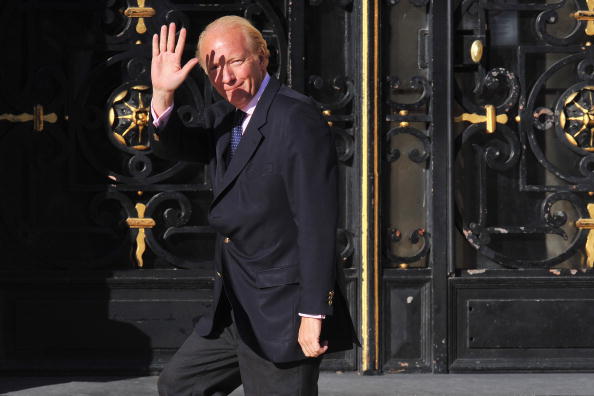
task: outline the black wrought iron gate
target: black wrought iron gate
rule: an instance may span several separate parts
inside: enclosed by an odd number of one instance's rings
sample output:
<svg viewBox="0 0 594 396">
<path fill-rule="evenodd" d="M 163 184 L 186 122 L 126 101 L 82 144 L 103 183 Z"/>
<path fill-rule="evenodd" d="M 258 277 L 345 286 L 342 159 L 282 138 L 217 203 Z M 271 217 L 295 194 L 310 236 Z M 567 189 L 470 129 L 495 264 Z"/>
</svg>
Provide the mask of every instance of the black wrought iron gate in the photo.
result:
<svg viewBox="0 0 594 396">
<path fill-rule="evenodd" d="M 456 252 L 456 277 L 451 280 L 452 313 L 451 370 L 482 370 L 547 369 L 590 370 L 594 368 L 592 356 L 594 345 L 588 331 L 594 323 L 590 304 L 593 294 L 592 264 L 594 257 L 590 239 L 593 187 L 592 158 L 594 129 L 591 121 L 594 60 L 591 42 L 594 31 L 594 1 L 546 1 L 539 2 L 461 1 L 455 9 L 457 44 L 454 62 L 456 143 L 455 162 L 457 223 L 461 247 Z"/>
<path fill-rule="evenodd" d="M 450 1 L 394 0 L 368 3 L 370 33 L 366 36 L 371 54 L 368 65 L 377 78 L 368 86 L 372 94 L 368 101 L 374 112 L 368 123 L 369 130 L 377 132 L 368 146 L 374 186 L 363 191 L 368 191 L 369 215 L 375 226 L 367 239 L 374 249 L 366 258 L 376 266 L 368 268 L 363 254 L 362 275 L 373 295 L 362 299 L 376 310 L 370 315 L 363 314 L 362 328 L 370 341 L 363 353 L 363 367 L 387 372 L 508 370 L 592 370 L 594 341 L 587 334 L 594 323 L 590 305 L 594 290 L 592 236 L 594 136 L 594 49 L 594 1 L 454 0 Z"/>
<path fill-rule="evenodd" d="M 354 236 L 359 223 L 351 214 L 358 187 L 352 184 L 354 145 L 354 74 L 352 34 L 353 2 L 240 0 L 211 2 L 205 1 L 125 0 L 87 1 L 34 0 L 0 2 L 0 42 L 4 50 L 0 60 L 0 165 L 4 175 L 0 187 L 0 370 L 158 370 L 191 331 L 194 319 L 211 305 L 213 234 L 205 218 L 212 191 L 203 165 L 164 161 L 153 156 L 146 137 L 150 98 L 150 39 L 163 23 L 175 22 L 188 28 L 191 39 L 186 48 L 186 58 L 194 55 L 197 35 L 207 23 L 224 14 L 244 15 L 262 30 L 272 52 L 270 71 L 280 80 L 316 98 L 335 134 L 341 165 L 341 215 L 338 252 L 345 268 L 353 313 L 357 313 L 358 260 L 354 255 Z M 198 67 L 177 94 L 176 103 L 182 103 L 188 123 L 216 96 Z M 332 355 L 325 363 L 328 369 L 356 369 L 356 352 Z"/>
<path fill-rule="evenodd" d="M 146 135 L 150 97 L 150 36 L 165 22 L 186 26 L 192 38 L 211 20 L 223 14 L 243 14 L 262 30 L 272 50 L 270 72 L 291 86 L 314 97 L 335 134 L 341 167 L 341 214 L 337 252 L 345 268 L 350 304 L 364 343 L 362 350 L 329 356 L 324 368 L 390 372 L 548 369 L 592 370 L 594 341 L 590 335 L 594 250 L 588 229 L 593 228 L 594 162 L 594 49 L 594 1 L 452 0 L 229 0 L 216 2 L 179 0 L 7 1 L 0 2 L 0 151 L 0 370 L 158 370 L 192 329 L 192 320 L 211 305 L 212 231 L 205 222 L 211 187 L 203 166 L 163 161 L 152 155 Z M 197 69 L 177 94 L 189 122 L 217 96 Z M 186 58 L 193 55 L 195 42 L 186 47 Z"/>
</svg>

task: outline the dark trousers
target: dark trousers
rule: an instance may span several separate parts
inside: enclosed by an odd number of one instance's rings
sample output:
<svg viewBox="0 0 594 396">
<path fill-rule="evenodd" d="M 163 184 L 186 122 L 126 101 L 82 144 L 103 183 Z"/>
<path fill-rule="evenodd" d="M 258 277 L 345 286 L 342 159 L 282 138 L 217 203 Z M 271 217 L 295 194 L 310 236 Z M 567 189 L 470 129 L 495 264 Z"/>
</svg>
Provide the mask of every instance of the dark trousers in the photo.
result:
<svg viewBox="0 0 594 396">
<path fill-rule="evenodd" d="M 235 325 L 231 323 L 224 327 L 216 337 L 202 337 L 193 332 L 168 363 L 159 377 L 158 388 L 160 396 L 189 396 L 226 395 L 243 383 L 245 396 L 318 396 L 317 384 L 321 358 L 309 359 L 288 363 L 276 364 L 266 360 L 257 354 L 240 339 Z"/>
</svg>

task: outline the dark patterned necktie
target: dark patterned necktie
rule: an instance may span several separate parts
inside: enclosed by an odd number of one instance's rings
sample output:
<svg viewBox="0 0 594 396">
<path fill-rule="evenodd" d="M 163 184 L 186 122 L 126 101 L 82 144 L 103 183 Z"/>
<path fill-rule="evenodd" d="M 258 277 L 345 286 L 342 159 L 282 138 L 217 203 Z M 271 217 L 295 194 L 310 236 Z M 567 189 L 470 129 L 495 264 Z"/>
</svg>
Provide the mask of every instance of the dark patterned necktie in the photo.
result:
<svg viewBox="0 0 594 396">
<path fill-rule="evenodd" d="M 243 131 L 242 124 L 244 120 L 247 115 L 246 113 L 240 110 L 236 110 L 234 117 L 234 121 L 231 136 L 230 144 L 229 161 L 232 159 L 237 149 L 241 139 Z"/>
</svg>

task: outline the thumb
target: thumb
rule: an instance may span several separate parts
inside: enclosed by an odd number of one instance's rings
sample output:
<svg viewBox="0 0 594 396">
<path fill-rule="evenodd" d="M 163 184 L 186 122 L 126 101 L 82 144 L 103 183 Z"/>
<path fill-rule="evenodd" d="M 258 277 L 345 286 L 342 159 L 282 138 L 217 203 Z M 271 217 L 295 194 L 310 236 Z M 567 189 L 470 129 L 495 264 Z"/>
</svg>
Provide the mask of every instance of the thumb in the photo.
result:
<svg viewBox="0 0 594 396">
<path fill-rule="evenodd" d="M 328 346 L 326 345 L 321 346 L 318 350 L 318 355 L 324 354 L 328 349 Z"/>
<path fill-rule="evenodd" d="M 194 58 L 192 58 L 182 67 L 181 71 L 184 76 L 187 76 L 193 67 L 195 67 L 198 63 L 198 59 Z"/>
<path fill-rule="evenodd" d="M 328 349 L 328 342 L 327 340 L 323 340 L 319 345 L 320 345 L 319 352 L 322 353 L 326 352 Z"/>
</svg>

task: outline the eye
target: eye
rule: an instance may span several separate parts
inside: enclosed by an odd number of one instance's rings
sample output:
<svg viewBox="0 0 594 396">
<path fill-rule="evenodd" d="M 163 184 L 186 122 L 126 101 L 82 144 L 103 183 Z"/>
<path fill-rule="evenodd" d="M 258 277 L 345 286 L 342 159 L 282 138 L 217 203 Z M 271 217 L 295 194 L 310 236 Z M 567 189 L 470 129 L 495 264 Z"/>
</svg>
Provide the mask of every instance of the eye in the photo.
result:
<svg viewBox="0 0 594 396">
<path fill-rule="evenodd" d="M 239 58 L 241 59 L 236 59 L 231 61 L 231 64 L 235 66 L 241 65 L 243 62 L 244 64 L 245 58 Z"/>
</svg>

